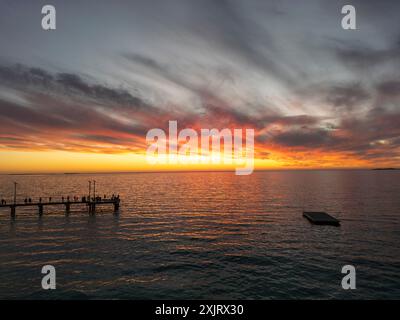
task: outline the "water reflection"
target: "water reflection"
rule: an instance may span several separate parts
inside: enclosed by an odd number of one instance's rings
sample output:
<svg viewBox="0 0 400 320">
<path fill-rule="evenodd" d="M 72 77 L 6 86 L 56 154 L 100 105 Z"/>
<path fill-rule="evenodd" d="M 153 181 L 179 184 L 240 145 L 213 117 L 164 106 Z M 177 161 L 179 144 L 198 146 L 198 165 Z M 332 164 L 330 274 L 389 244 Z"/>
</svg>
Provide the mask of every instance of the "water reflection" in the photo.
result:
<svg viewBox="0 0 400 320">
<path fill-rule="evenodd" d="M 50 263 L 56 264 L 60 286 L 68 292 L 79 292 L 88 297 L 103 298 L 350 298 L 400 298 L 400 287 L 396 265 L 399 249 L 400 177 L 398 172 L 348 171 L 300 172 L 257 172 L 249 176 L 239 177 L 229 173 L 180 173 L 96 175 L 97 187 L 100 194 L 120 194 L 122 199 L 121 213 L 117 216 L 107 209 L 99 210 L 96 215 L 90 215 L 84 210 L 77 208 L 66 216 L 62 209 L 47 210 L 41 218 L 28 208 L 19 210 L 15 221 L 10 220 L 8 211 L 0 211 L 0 250 L 1 264 L 0 297 L 27 297 L 37 292 L 38 266 Z M 16 178 L 20 186 L 20 198 L 79 196 L 85 194 L 90 175 L 53 175 L 49 176 L 0 176 L 0 192 L 4 198 L 12 196 L 9 186 Z M 357 264 L 361 275 L 356 296 L 352 293 L 344 292 L 338 287 L 341 266 L 350 262 Z M 325 210 L 343 221 L 341 228 L 317 227 L 311 225 L 300 215 L 303 210 Z"/>
</svg>

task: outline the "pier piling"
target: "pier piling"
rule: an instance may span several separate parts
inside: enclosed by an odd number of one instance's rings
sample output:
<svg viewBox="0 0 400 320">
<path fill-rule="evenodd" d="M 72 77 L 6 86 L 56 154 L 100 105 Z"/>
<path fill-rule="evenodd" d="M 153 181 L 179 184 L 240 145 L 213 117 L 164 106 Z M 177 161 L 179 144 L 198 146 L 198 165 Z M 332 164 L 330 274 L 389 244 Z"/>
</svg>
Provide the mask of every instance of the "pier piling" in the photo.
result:
<svg viewBox="0 0 400 320">
<path fill-rule="evenodd" d="M 16 215 L 16 205 L 12 205 L 10 206 L 11 212 L 11 218 L 14 219 Z"/>
<path fill-rule="evenodd" d="M 70 203 L 66 203 L 65 206 L 65 213 L 68 215 L 70 212 Z"/>
<path fill-rule="evenodd" d="M 118 200 L 114 202 L 114 213 L 118 213 L 119 211 L 119 200 Z"/>
</svg>

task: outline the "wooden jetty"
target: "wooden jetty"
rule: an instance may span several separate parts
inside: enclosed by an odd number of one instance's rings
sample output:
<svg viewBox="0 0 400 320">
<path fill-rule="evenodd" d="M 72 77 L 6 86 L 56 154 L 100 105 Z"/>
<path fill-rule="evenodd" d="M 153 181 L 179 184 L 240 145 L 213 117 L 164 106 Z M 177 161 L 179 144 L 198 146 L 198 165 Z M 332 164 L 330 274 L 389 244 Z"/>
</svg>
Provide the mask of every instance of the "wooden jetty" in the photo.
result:
<svg viewBox="0 0 400 320">
<path fill-rule="evenodd" d="M 118 213 L 120 205 L 120 199 L 119 195 L 115 196 L 114 194 L 111 198 L 106 198 L 106 194 L 103 198 L 96 195 L 96 181 L 94 180 L 92 181 L 88 181 L 89 185 L 89 191 L 88 196 L 84 196 L 80 198 L 75 196 L 72 201 L 69 196 L 65 197 L 61 197 L 61 201 L 52 201 L 52 197 L 49 197 L 47 202 L 43 202 L 41 197 L 36 202 L 29 198 L 25 198 L 24 203 L 17 203 L 17 187 L 18 183 L 14 182 L 14 193 L 13 202 L 8 204 L 3 198 L 1 202 L 0 208 L 9 208 L 10 212 L 11 218 L 15 218 L 16 214 L 16 209 L 19 207 L 37 207 L 39 216 L 43 215 L 45 205 L 46 206 L 65 206 L 65 213 L 69 215 L 72 205 L 85 205 L 89 214 L 95 214 L 97 206 L 112 205 L 114 208 L 114 213 Z M 92 188 L 92 182 L 93 184 L 93 191 Z"/>
<path fill-rule="evenodd" d="M 91 214 L 96 214 L 96 208 L 100 206 L 112 205 L 114 209 L 114 213 L 118 213 L 120 205 L 120 197 L 114 197 L 110 199 L 100 198 L 96 198 L 88 200 L 84 199 L 77 201 L 71 201 L 67 200 L 63 201 L 31 202 L 5 204 L 1 204 L 0 208 L 9 208 L 11 217 L 15 219 L 16 213 L 16 209 L 19 207 L 36 207 L 38 215 L 42 216 L 44 211 L 44 207 L 49 206 L 65 206 L 65 214 L 70 214 L 71 206 L 76 205 L 86 205 L 87 211 Z"/>
<path fill-rule="evenodd" d="M 340 226 L 340 222 L 339 220 L 324 212 L 315 212 L 303 211 L 303 216 L 308 219 L 311 223 L 318 225 L 325 225 Z"/>
</svg>

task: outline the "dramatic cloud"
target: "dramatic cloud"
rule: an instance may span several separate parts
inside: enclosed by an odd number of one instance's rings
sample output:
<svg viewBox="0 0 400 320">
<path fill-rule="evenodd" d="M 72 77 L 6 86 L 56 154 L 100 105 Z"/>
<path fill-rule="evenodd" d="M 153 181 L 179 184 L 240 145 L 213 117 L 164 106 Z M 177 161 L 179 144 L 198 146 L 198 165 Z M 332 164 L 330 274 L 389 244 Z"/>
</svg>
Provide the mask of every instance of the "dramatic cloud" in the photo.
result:
<svg viewBox="0 0 400 320">
<path fill-rule="evenodd" d="M 133 109 L 141 109 L 152 108 L 139 98 L 133 96 L 124 89 L 120 89 L 110 88 L 106 86 L 97 84 L 90 84 L 82 79 L 79 75 L 68 73 L 60 73 L 53 75 L 42 69 L 38 68 L 30 68 L 20 65 L 14 65 L 10 66 L 0 66 L 0 83 L 6 86 L 10 86 L 16 89 L 29 89 L 41 93 L 62 94 L 66 96 L 91 100 L 103 105 L 114 105 L 127 106 Z"/>
<path fill-rule="evenodd" d="M 383 49 L 359 48 L 337 48 L 337 54 L 340 60 L 348 66 L 359 70 L 363 70 L 367 68 L 375 67 L 387 63 L 394 63 L 399 66 L 400 60 L 400 44 L 396 42 L 393 47 Z"/>
<path fill-rule="evenodd" d="M 377 89 L 379 93 L 385 96 L 394 97 L 396 97 L 400 95 L 400 80 L 389 80 L 383 82 L 378 85 Z"/>
<path fill-rule="evenodd" d="M 349 166 L 355 163 L 367 166 L 400 165 L 400 21 L 397 16 L 400 9 L 399 1 L 387 1 L 374 4 L 356 0 L 358 31 L 351 31 L 340 28 L 342 2 L 305 1 L 298 5 L 290 1 L 217 1 L 211 0 L 123 1 L 117 5 L 107 1 L 83 2 L 53 0 L 60 17 L 56 32 L 43 32 L 38 21 L 41 5 L 40 1 L 2 3 L 0 13 L 2 51 L 0 55 L 0 150 L 58 150 L 101 153 L 144 153 L 146 149 L 145 136 L 150 128 L 167 128 L 169 120 L 177 120 L 179 128 L 254 128 L 256 135 L 256 156 L 290 166 Z M 24 12 L 24 20 L 15 16 L 15 12 Z"/>
<path fill-rule="evenodd" d="M 353 107 L 357 106 L 361 103 L 368 99 L 370 95 L 358 84 L 352 84 L 349 86 L 333 86 L 327 90 L 329 90 L 327 97 L 327 102 L 331 104 L 336 107 L 343 107 L 347 109 L 353 109 Z"/>
</svg>

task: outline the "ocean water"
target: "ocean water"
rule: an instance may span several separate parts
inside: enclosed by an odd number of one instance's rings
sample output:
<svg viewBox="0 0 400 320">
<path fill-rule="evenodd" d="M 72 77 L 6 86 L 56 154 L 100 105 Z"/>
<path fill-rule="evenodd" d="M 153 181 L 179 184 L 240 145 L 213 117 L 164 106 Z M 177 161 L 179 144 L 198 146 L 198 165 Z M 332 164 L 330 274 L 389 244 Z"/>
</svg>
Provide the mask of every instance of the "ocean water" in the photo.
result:
<svg viewBox="0 0 400 320">
<path fill-rule="evenodd" d="M 12 199 L 13 181 L 18 182 L 18 199 L 52 196 L 55 200 L 65 196 L 83 195 L 88 193 L 88 180 L 95 179 L 98 194 L 120 194 L 122 200 L 120 214 L 115 216 L 111 209 L 105 208 L 90 217 L 83 207 L 73 207 L 69 216 L 65 216 L 62 208 L 47 208 L 41 219 L 34 208 L 26 209 L 18 208 L 15 221 L 10 219 L 9 209 L 0 209 L 0 298 L 45 299 L 61 298 L 66 299 L 229 299 L 400 299 L 400 171 L 366 171 L 279 171 L 257 172 L 249 176 L 236 176 L 230 172 L 153 173 L 125 174 L 0 176 L 0 198 Z M 315 226 L 302 217 L 302 210 L 324 210 L 343 221 L 341 227 Z M 55 266 L 57 274 L 57 289 L 52 291 L 41 290 L 41 267 L 49 264 Z M 356 290 L 343 290 L 341 269 L 346 263 L 356 267 Z"/>
</svg>

